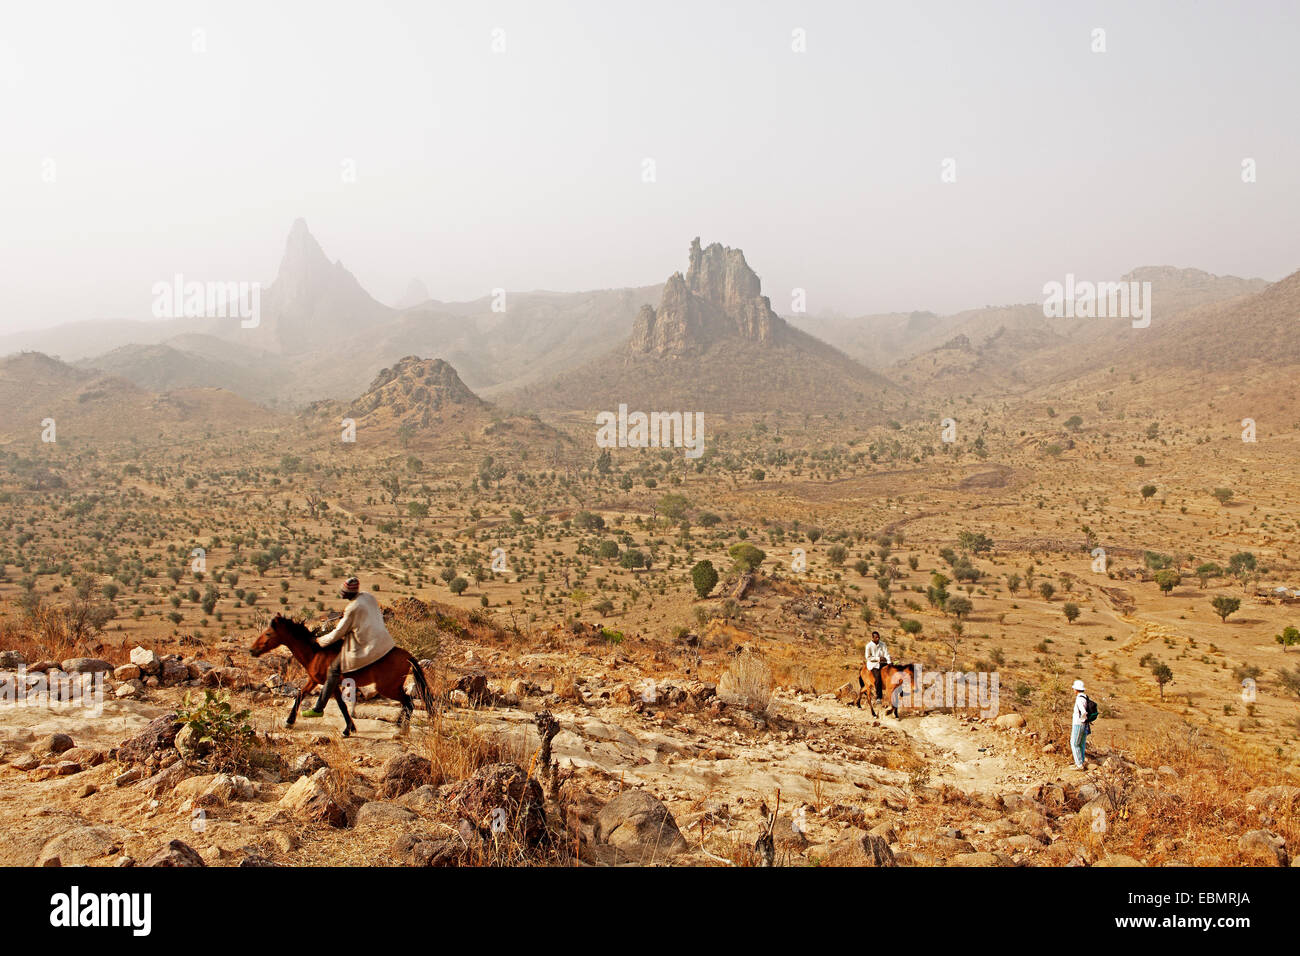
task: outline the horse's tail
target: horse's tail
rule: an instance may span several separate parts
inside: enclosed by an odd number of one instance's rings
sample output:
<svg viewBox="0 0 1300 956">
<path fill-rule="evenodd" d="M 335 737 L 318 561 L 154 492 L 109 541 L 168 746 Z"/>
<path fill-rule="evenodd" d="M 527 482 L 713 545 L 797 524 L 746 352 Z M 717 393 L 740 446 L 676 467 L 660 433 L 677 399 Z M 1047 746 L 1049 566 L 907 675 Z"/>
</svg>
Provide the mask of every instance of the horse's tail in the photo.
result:
<svg viewBox="0 0 1300 956">
<path fill-rule="evenodd" d="M 411 655 L 410 660 L 413 677 L 420 697 L 432 723 L 434 719 L 434 704 L 432 694 L 420 662 Z"/>
</svg>

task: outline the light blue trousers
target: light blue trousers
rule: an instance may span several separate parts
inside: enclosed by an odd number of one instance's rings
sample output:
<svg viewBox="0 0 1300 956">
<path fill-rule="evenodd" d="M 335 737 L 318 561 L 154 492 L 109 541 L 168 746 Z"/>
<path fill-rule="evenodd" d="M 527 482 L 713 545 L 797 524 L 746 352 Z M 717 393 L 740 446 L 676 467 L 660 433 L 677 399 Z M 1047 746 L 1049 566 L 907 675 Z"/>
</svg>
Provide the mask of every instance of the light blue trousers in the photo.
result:
<svg viewBox="0 0 1300 956">
<path fill-rule="evenodd" d="M 1085 759 L 1086 740 L 1091 728 L 1086 724 L 1076 724 L 1072 726 L 1071 741 L 1071 747 L 1076 765 L 1083 766 Z"/>
</svg>

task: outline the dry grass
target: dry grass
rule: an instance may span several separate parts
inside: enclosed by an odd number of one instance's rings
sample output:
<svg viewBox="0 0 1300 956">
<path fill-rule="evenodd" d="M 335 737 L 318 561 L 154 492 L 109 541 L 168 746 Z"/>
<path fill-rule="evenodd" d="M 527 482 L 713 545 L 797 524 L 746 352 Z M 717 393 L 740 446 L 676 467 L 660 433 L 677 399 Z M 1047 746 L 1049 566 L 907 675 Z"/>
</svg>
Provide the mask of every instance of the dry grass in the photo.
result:
<svg viewBox="0 0 1300 956">
<path fill-rule="evenodd" d="M 718 680 L 716 695 L 726 703 L 757 713 L 764 713 L 769 709 L 774 686 L 773 670 L 759 653 L 746 649 L 738 653 Z"/>
<path fill-rule="evenodd" d="M 30 606 L 15 614 L 12 606 L 6 607 L 4 616 L 0 618 L 0 649 L 19 651 L 30 664 L 45 660 L 61 661 L 80 656 L 97 656 L 116 664 L 125 663 L 129 656 L 125 648 L 106 644 L 100 638 L 93 607 L 84 602 L 76 601 L 69 604 L 55 605 L 43 602 Z"/>
</svg>

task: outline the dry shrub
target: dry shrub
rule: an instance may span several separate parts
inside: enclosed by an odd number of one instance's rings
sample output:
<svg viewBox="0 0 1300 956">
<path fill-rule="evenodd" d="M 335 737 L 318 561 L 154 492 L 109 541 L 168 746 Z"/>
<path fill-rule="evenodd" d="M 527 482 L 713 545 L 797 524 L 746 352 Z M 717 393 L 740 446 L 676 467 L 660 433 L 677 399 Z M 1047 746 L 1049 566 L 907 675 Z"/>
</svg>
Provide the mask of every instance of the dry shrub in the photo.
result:
<svg viewBox="0 0 1300 956">
<path fill-rule="evenodd" d="M 520 742 L 510 740 L 496 734 L 484 733 L 473 725 L 451 720 L 440 713 L 430 732 L 422 738 L 423 755 L 432 763 L 435 778 L 451 782 L 466 779 L 483 766 L 503 762 L 515 762 L 528 769 L 528 755 Z"/>
<path fill-rule="evenodd" d="M 31 664 L 42 659 L 60 661 L 79 656 L 108 656 L 111 663 L 124 663 L 128 656 L 124 648 L 116 647 L 105 648 L 99 638 L 103 626 L 112 616 L 111 608 L 77 600 L 65 605 L 49 605 L 39 601 L 27 604 L 17 619 L 8 616 L 0 622 L 0 649 L 20 651 Z"/>
<path fill-rule="evenodd" d="M 763 713 L 768 710 L 773 692 L 774 680 L 770 666 L 757 651 L 745 648 L 741 650 L 733 659 L 727 670 L 720 677 L 717 684 L 717 696 L 726 703 L 757 713 Z"/>
</svg>

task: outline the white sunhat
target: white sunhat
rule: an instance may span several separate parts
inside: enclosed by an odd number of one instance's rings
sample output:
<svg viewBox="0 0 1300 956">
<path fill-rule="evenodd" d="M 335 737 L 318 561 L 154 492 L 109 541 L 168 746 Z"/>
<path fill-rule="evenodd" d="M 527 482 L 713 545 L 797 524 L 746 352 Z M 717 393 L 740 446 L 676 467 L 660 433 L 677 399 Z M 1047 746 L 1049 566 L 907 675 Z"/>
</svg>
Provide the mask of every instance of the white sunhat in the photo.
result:
<svg viewBox="0 0 1300 956">
<path fill-rule="evenodd" d="M 1084 683 L 1081 679 L 1077 679 L 1073 682 L 1072 689 L 1079 691 L 1084 691 L 1085 687 Z"/>
</svg>

